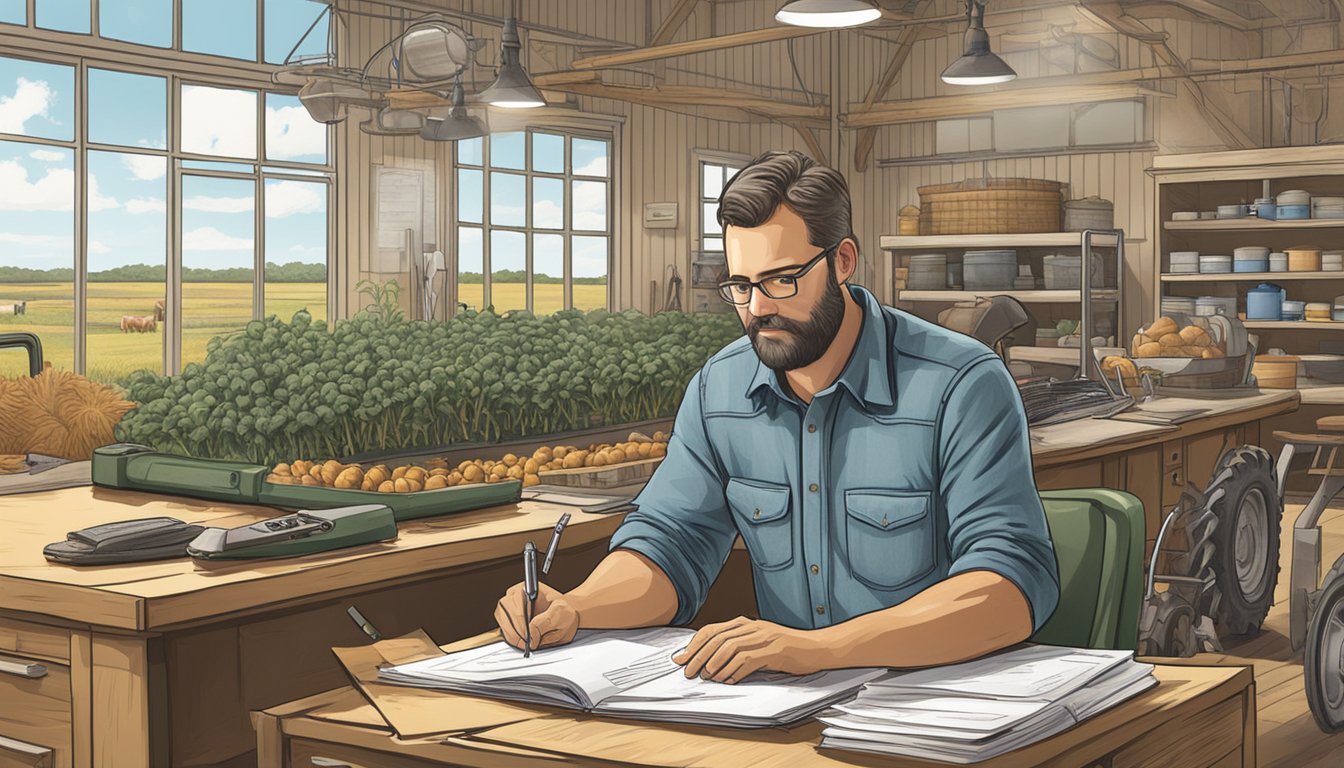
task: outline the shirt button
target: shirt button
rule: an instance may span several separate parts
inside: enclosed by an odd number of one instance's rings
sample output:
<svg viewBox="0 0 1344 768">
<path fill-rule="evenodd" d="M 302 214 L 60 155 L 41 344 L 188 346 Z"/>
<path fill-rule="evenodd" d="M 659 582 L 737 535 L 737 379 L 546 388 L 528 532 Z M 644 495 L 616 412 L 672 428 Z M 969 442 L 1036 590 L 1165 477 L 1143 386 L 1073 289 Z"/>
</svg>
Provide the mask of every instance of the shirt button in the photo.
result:
<svg viewBox="0 0 1344 768">
<path fill-rule="evenodd" d="M 825 607 L 822 605 L 817 605 L 816 608 L 816 612 L 820 615 L 824 614 L 825 612 Z"/>
<path fill-rule="evenodd" d="M 809 424 L 807 429 L 809 433 L 815 433 L 816 431 L 816 425 L 814 424 Z"/>
<path fill-rule="evenodd" d="M 815 483 L 813 483 L 809 485 L 809 490 L 812 492 L 817 492 L 818 490 L 818 485 Z"/>
<path fill-rule="evenodd" d="M 759 519 L 761 515 L 761 512 L 758 508 L 754 510 L 753 517 L 755 519 Z"/>
<path fill-rule="evenodd" d="M 819 565 L 813 564 L 810 568 L 811 573 L 814 575 L 819 574 Z"/>
</svg>

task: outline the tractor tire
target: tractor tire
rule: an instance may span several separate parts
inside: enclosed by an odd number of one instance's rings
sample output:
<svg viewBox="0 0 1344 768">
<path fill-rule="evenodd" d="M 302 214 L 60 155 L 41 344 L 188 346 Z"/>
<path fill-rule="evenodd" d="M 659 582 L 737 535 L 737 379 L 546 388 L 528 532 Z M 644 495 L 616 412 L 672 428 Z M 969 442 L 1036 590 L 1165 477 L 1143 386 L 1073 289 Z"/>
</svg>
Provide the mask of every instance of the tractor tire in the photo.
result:
<svg viewBox="0 0 1344 768">
<path fill-rule="evenodd" d="M 1220 638 L 1257 634 L 1273 601 L 1279 573 L 1280 534 L 1282 502 L 1278 495 L 1274 458 L 1266 451 L 1256 446 L 1242 446 L 1228 451 L 1218 462 L 1213 479 L 1206 492 L 1210 508 L 1219 519 L 1211 534 L 1214 550 L 1210 564 L 1216 577 L 1218 599 L 1213 617 Z"/>
<path fill-rule="evenodd" d="M 1152 611 L 1147 632 L 1141 633 L 1138 655 L 1164 657 L 1191 657 L 1201 649 L 1194 628 L 1196 619 L 1192 607 L 1174 592 L 1157 593 L 1144 610 Z"/>
<path fill-rule="evenodd" d="M 1340 559 L 1326 577 L 1309 623 L 1304 654 L 1304 684 L 1310 709 L 1320 729 L 1328 734 L 1344 731 L 1344 558 Z"/>
</svg>

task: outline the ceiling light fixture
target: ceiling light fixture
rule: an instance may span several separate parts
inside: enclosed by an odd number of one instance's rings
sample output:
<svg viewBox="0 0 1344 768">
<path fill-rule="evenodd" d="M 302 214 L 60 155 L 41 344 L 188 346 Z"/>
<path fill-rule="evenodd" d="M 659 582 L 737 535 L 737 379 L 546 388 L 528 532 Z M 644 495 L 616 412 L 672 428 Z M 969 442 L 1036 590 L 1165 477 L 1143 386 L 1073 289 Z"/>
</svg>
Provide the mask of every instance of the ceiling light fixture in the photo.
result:
<svg viewBox="0 0 1344 768">
<path fill-rule="evenodd" d="M 339 123 L 346 119 L 349 105 L 366 106 L 377 106 L 379 102 L 372 100 L 369 93 L 358 87 L 324 78 L 310 79 L 299 91 L 298 97 L 312 119 L 317 122 L 327 124 Z"/>
<path fill-rule="evenodd" d="M 423 139 L 431 141 L 455 141 L 476 138 L 486 135 L 489 131 L 479 118 L 469 115 L 465 103 L 465 93 L 459 76 L 454 84 L 452 92 L 452 106 L 448 115 L 443 119 L 429 118 L 421 129 L 420 134 Z"/>
<path fill-rule="evenodd" d="M 479 94 L 480 100 L 493 106 L 507 108 L 532 108 L 544 106 L 545 102 L 539 91 L 535 88 L 520 62 L 519 55 L 521 45 L 517 30 L 517 19 L 510 15 L 505 22 L 502 33 L 500 66 L 496 80 L 489 88 Z"/>
<path fill-rule="evenodd" d="M 361 123 L 359 127 L 365 133 L 372 135 L 392 136 L 401 135 L 414 135 L 419 134 L 425 124 L 425 117 L 422 113 L 411 110 L 388 107 L 382 107 L 370 119 Z"/>
<path fill-rule="evenodd" d="M 1009 65 L 991 51 L 989 38 L 984 26 L 984 20 L 986 0 L 967 0 L 967 14 L 968 28 L 965 35 L 963 55 L 947 67 L 940 76 L 943 82 L 954 85 L 987 85 L 1007 82 L 1015 79 L 1018 75 Z"/>
<path fill-rule="evenodd" d="M 874 3 L 866 0 L 791 0 L 777 11 L 775 18 L 777 22 L 798 26 L 821 28 L 843 28 L 861 25 L 881 18 L 883 12 Z"/>
</svg>

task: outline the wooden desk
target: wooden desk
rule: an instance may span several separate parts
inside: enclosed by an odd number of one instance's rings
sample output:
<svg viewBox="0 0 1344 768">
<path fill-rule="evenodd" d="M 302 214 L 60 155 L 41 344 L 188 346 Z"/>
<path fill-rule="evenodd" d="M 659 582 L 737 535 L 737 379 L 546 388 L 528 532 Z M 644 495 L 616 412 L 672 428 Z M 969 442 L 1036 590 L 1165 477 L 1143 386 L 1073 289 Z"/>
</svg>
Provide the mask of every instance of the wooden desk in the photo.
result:
<svg viewBox="0 0 1344 768">
<path fill-rule="evenodd" d="M 823 726 L 812 721 L 787 729 L 739 730 L 660 725 L 563 713 L 473 733 L 403 741 L 395 738 L 372 707 L 352 688 L 342 688 L 253 715 L 258 731 L 258 763 L 261 768 L 307 768 L 314 765 L 393 768 L 422 768 L 449 765 L 471 768 L 532 768 L 583 765 L 643 765 L 669 768 L 694 765 L 703 768 L 834 768 L 866 766 L 889 768 L 929 768 L 942 763 L 817 748 Z M 1162 662 L 1156 669 L 1159 686 L 1056 737 L 976 765 L 982 768 L 1093 768 L 1252 768 L 1256 765 L 1255 696 L 1251 668 L 1189 666 Z"/>
<path fill-rule="evenodd" d="M 52 766 L 251 765 L 256 740 L 247 712 L 341 685 L 346 678 L 328 649 L 367 641 L 344 612 L 353 603 L 385 634 L 401 634 L 421 625 L 442 643 L 493 628 L 493 606 L 505 586 L 520 580 L 518 555 L 528 539 L 544 544 L 562 510 L 573 515 L 548 581 L 565 590 L 579 583 L 603 555 L 621 516 L 591 515 L 566 507 L 530 502 L 402 523 L 397 541 L 293 559 L 204 562 L 182 559 L 140 564 L 80 568 L 48 563 L 41 548 L 74 530 L 111 521 L 166 515 L 190 522 L 233 526 L 276 515 L 275 510 L 88 487 L 0 497 L 0 653 L 44 663 L 49 674 L 34 681 L 0 673 L 0 736 L 51 750 Z M 0 765 L 10 756 L 0 740 Z"/>
</svg>

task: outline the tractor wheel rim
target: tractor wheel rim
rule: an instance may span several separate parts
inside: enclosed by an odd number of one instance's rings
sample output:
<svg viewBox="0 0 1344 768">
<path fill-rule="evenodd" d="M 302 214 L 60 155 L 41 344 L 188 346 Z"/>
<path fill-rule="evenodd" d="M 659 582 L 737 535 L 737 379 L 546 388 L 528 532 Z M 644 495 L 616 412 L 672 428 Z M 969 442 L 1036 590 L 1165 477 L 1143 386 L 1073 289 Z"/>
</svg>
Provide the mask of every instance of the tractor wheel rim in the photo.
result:
<svg viewBox="0 0 1344 768">
<path fill-rule="evenodd" d="M 1328 620 L 1324 623 L 1320 647 L 1320 668 L 1318 672 L 1319 684 L 1326 705 L 1337 717 L 1344 716 L 1344 599 L 1334 600 L 1332 605 L 1321 606 L 1321 609 L 1330 611 Z"/>
<path fill-rule="evenodd" d="M 1268 544 L 1267 504 L 1261 489 L 1253 489 L 1244 496 L 1237 514 L 1234 535 L 1235 565 L 1238 584 L 1248 603 L 1259 599 L 1264 589 L 1269 566 L 1266 551 Z"/>
</svg>

